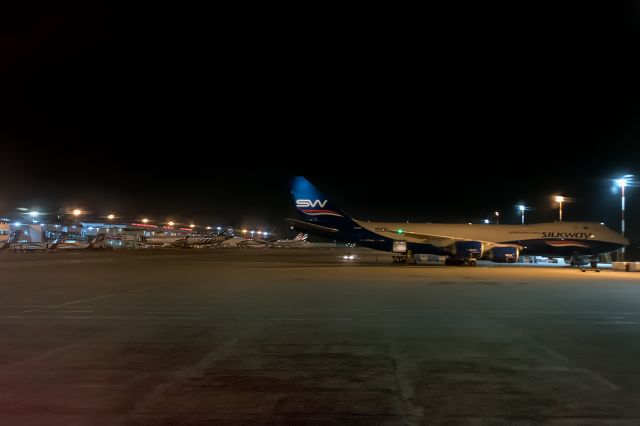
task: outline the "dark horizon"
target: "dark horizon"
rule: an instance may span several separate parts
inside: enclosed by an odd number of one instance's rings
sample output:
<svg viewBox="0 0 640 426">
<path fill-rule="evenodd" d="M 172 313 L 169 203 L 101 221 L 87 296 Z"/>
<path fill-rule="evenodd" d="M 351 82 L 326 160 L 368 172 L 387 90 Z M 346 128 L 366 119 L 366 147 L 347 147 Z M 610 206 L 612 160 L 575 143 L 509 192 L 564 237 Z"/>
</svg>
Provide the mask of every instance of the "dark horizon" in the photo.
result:
<svg viewBox="0 0 640 426">
<path fill-rule="evenodd" d="M 284 219 L 294 214 L 287 181 L 296 174 L 307 177 L 357 219 L 476 223 L 499 210 L 502 223 L 519 223 L 518 203 L 534 208 L 526 213 L 526 223 L 556 220 L 558 212 L 550 197 L 559 193 L 575 200 L 565 205 L 565 220 L 600 220 L 619 230 L 620 194 L 611 192 L 611 180 L 625 174 L 640 174 L 640 64 L 637 48 L 640 37 L 640 9 L 635 1 L 601 5 L 511 5 L 512 9 L 432 10 L 421 25 L 373 26 L 340 21 L 329 34 L 322 22 L 262 21 L 262 17 L 218 11 L 213 21 L 191 9 L 138 8 L 74 1 L 34 9 L 16 4 L 4 17 L 0 42 L 0 143 L 5 161 L 0 211 L 10 215 L 18 206 L 48 211 L 62 207 L 81 207 L 97 215 L 116 214 L 210 224 L 267 222 L 271 226 L 286 229 Z M 640 190 L 627 189 L 627 236 L 640 240 Z M 231 17 L 224 26 L 213 23 Z"/>
</svg>

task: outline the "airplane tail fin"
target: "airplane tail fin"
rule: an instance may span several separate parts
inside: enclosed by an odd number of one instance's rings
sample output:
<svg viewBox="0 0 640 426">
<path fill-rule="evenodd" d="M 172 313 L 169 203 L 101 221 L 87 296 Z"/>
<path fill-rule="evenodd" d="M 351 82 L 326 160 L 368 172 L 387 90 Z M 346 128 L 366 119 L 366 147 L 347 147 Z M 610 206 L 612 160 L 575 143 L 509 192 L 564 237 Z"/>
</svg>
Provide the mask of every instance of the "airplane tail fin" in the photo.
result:
<svg viewBox="0 0 640 426">
<path fill-rule="evenodd" d="M 353 226 L 354 222 L 337 207 L 330 199 L 326 197 L 304 177 L 298 176 L 293 179 L 292 188 L 291 192 L 298 212 L 298 220 L 291 220 L 295 227 L 302 230 L 314 230 L 320 232 L 336 232 L 347 228 Z"/>
<path fill-rule="evenodd" d="M 67 236 L 68 235 L 64 232 L 59 232 L 56 236 L 52 241 L 52 243 L 51 248 L 54 249 L 56 248 L 66 240 Z"/>
<path fill-rule="evenodd" d="M 100 243 L 99 245 L 101 246 L 103 244 L 101 244 L 106 238 L 106 234 L 104 233 L 99 233 L 88 246 L 87 248 L 93 248 Z"/>
<path fill-rule="evenodd" d="M 4 242 L 0 242 L 0 249 L 6 249 L 8 248 L 17 240 L 21 230 L 17 230 L 10 233 L 8 237 Z"/>
<path fill-rule="evenodd" d="M 12 243 L 17 241 L 19 240 L 22 233 L 22 230 L 17 230 L 13 232 L 12 232 L 9 237 L 7 241 L 8 243 Z"/>
</svg>

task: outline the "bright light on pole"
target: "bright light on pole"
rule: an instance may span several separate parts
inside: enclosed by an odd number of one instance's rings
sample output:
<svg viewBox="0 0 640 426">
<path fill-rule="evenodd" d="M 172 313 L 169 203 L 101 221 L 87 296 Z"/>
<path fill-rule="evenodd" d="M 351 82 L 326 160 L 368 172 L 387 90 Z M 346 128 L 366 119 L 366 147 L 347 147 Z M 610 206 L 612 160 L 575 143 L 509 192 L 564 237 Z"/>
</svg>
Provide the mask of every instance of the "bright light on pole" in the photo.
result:
<svg viewBox="0 0 640 426">
<path fill-rule="evenodd" d="M 188 225 L 191 227 L 189 228 L 193 228 L 191 229 L 195 228 L 195 226 L 197 225 L 193 224 Z"/>
<path fill-rule="evenodd" d="M 518 208 L 520 210 L 521 214 L 521 224 L 525 225 L 524 224 L 524 220 L 525 221 L 524 217 L 526 208 L 524 205 L 519 205 Z"/>
<path fill-rule="evenodd" d="M 562 206 L 565 199 L 563 196 L 554 196 L 554 200 L 559 204 L 559 220 L 561 223 L 563 216 L 563 211 Z"/>
<path fill-rule="evenodd" d="M 83 212 L 79 209 L 74 209 L 72 212 L 75 218 L 75 222 L 77 225 L 79 215 L 83 214 L 81 213 Z"/>
<path fill-rule="evenodd" d="M 168 225 L 172 227 L 175 225 L 175 222 L 171 221 L 170 222 L 169 220 Z"/>
<path fill-rule="evenodd" d="M 37 223 L 37 217 L 40 213 L 36 211 L 31 211 L 28 213 L 30 217 L 31 215 L 32 221 L 33 223 Z"/>
<path fill-rule="evenodd" d="M 149 219 L 145 218 L 144 219 L 143 217 L 142 222 L 146 224 L 147 223 L 149 222 Z"/>
<path fill-rule="evenodd" d="M 115 215 L 113 214 L 109 214 L 107 217 L 107 218 L 109 222 L 109 228 L 112 228 L 112 222 L 115 217 Z"/>
<path fill-rule="evenodd" d="M 627 175 L 623 177 L 615 180 L 616 185 L 621 188 L 621 234 L 624 238 L 625 230 L 625 187 L 629 185 L 630 181 L 631 175 Z M 620 260 L 624 261 L 625 247 L 622 247 L 620 252 L 621 256 Z"/>
<path fill-rule="evenodd" d="M 219 226 L 216 227 L 217 231 L 218 236 L 219 235 L 222 228 Z"/>
<path fill-rule="evenodd" d="M 495 211 L 494 213 L 496 217 L 496 224 L 499 224 L 499 217 L 500 215 L 498 211 Z"/>
</svg>

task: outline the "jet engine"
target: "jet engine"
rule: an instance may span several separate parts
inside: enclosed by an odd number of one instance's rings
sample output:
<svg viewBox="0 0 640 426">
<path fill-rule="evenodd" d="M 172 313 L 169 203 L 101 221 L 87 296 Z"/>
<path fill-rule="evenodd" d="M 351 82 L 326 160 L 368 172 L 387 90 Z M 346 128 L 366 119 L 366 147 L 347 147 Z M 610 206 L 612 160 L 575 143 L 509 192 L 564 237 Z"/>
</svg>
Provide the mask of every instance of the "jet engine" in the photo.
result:
<svg viewBox="0 0 640 426">
<path fill-rule="evenodd" d="M 486 249 L 486 258 L 494 262 L 499 263 L 513 263 L 517 262 L 519 255 L 519 248 L 516 246 L 494 246 Z"/>
<path fill-rule="evenodd" d="M 482 242 L 476 241 L 457 241 L 451 246 L 451 251 L 455 258 L 463 258 L 468 259 L 473 258 L 478 259 L 482 257 L 483 253 L 483 246 Z"/>
</svg>

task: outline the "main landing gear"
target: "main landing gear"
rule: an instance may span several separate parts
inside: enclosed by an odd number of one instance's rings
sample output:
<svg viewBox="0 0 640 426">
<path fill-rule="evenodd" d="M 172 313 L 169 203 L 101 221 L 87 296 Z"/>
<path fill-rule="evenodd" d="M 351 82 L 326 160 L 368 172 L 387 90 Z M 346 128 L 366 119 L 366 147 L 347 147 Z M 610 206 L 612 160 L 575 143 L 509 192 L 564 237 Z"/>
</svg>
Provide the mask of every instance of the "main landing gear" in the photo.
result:
<svg viewBox="0 0 640 426">
<path fill-rule="evenodd" d="M 565 257 L 565 263 L 569 263 L 571 267 L 577 266 L 582 268 L 588 264 L 591 269 L 597 269 L 598 263 L 600 258 L 596 256 L 590 257 L 571 257 L 567 259 Z"/>
<path fill-rule="evenodd" d="M 475 267 L 477 263 L 475 258 L 470 258 L 460 259 L 456 258 L 446 258 L 445 261 L 445 265 L 450 266 L 464 266 Z"/>
</svg>

